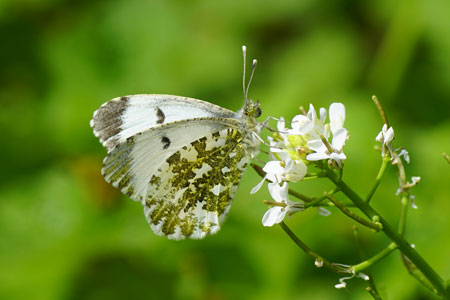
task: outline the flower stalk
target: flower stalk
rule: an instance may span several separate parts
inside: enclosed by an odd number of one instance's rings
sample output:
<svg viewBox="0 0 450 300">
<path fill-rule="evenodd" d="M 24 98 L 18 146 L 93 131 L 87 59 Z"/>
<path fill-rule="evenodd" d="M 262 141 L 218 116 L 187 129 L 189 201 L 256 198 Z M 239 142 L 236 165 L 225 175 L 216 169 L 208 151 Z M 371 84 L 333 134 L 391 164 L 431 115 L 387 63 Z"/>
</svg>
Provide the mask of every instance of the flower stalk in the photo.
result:
<svg viewBox="0 0 450 300">
<path fill-rule="evenodd" d="M 351 269 L 347 268 L 340 264 L 333 263 L 325 259 L 321 256 L 312 250 L 296 236 L 284 222 L 280 222 L 279 224 L 282 228 L 294 242 L 295 243 L 307 254 L 313 258 L 317 261 L 322 265 L 331 270 L 337 273 L 348 274 L 352 272 Z"/>
<path fill-rule="evenodd" d="M 368 281 L 369 285 L 370 286 L 366 288 L 366 291 L 368 291 L 374 299 L 381 299 L 381 297 L 378 292 L 378 290 L 374 281 L 373 275 L 371 273 L 370 269 L 369 269 L 364 272 L 368 275 L 369 279 Z M 360 238 L 359 231 L 358 227 L 355 225 L 353 225 L 353 231 L 361 260 L 365 260 L 366 259 L 366 255 L 363 247 L 362 246 Z"/>
<path fill-rule="evenodd" d="M 382 158 L 382 162 L 380 168 L 376 177 L 375 182 L 373 186 L 370 191 L 366 197 L 365 201 L 368 203 L 369 203 L 378 187 L 381 181 L 383 175 L 390 160 L 390 158 L 385 156 Z"/>
<path fill-rule="evenodd" d="M 357 222 L 377 232 L 381 230 L 383 225 L 379 222 L 372 222 L 365 219 L 354 213 L 342 204 L 335 198 L 331 195 L 327 193 L 323 194 L 337 207 L 346 215 Z"/>
<path fill-rule="evenodd" d="M 356 265 L 351 266 L 352 270 L 356 273 L 366 269 L 368 268 L 378 261 L 382 259 L 391 253 L 396 249 L 397 249 L 397 245 L 395 243 L 391 242 L 388 246 L 378 253 L 369 259 L 366 260 Z"/>
</svg>

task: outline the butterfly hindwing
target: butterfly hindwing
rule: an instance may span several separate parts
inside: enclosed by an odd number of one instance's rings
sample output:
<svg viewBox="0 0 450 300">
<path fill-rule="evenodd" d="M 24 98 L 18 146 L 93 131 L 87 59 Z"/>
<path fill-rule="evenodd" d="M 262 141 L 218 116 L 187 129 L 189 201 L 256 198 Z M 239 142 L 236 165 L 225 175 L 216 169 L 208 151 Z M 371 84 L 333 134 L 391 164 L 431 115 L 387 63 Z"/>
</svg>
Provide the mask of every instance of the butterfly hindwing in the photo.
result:
<svg viewBox="0 0 450 300">
<path fill-rule="evenodd" d="M 187 237 L 199 239 L 218 231 L 228 211 L 242 175 L 248 162 L 249 158 L 246 147 L 242 142 L 243 134 L 236 128 L 227 128 L 219 131 L 212 132 L 203 137 L 188 144 L 172 154 L 159 166 L 157 171 L 150 178 L 148 192 L 144 205 L 144 211 L 150 225 L 154 232 L 160 235 L 165 235 L 172 239 L 183 239 Z"/>
<path fill-rule="evenodd" d="M 200 118 L 177 121 L 152 127 L 142 132 L 136 134 L 117 144 L 108 154 L 103 163 L 102 173 L 107 181 L 136 201 L 142 201 L 146 198 L 150 180 L 164 162 L 173 154 L 187 145 L 196 140 L 200 139 L 209 133 L 216 132 L 226 128 L 238 128 L 239 122 L 234 119 L 210 118 Z"/>
<path fill-rule="evenodd" d="M 103 145 L 110 151 L 118 144 L 124 141 L 128 138 L 146 130 L 152 127 L 177 121 L 194 118 L 210 117 L 231 118 L 234 114 L 234 112 L 207 102 L 191 98 L 169 95 L 145 94 L 140 94 L 115 98 L 102 105 L 94 114 L 91 124 L 95 134 L 100 140 Z"/>
</svg>

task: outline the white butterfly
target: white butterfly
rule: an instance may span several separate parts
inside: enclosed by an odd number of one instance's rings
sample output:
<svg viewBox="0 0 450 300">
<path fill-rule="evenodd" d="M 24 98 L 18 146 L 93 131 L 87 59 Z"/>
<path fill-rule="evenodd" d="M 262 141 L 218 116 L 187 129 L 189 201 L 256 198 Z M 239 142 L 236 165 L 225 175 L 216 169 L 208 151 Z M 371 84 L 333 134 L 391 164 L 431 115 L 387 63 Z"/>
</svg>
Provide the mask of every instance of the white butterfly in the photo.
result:
<svg viewBox="0 0 450 300">
<path fill-rule="evenodd" d="M 127 96 L 113 99 L 103 104 L 94 114 L 90 123 L 95 135 L 108 150 L 108 154 L 103 163 L 102 173 L 107 181 L 134 200 L 139 201 L 143 204 L 146 218 L 154 232 L 178 240 L 186 237 L 199 239 L 218 231 L 228 212 L 240 179 L 250 158 L 257 154 L 260 142 L 259 133 L 263 125 L 256 120 L 261 114 L 258 102 L 247 99 L 248 88 L 257 62 L 254 60 L 249 84 L 245 88 L 245 57 L 246 49 L 243 45 L 244 61 L 244 106 L 237 113 L 197 99 L 167 95 L 154 95 L 148 94 Z"/>
</svg>

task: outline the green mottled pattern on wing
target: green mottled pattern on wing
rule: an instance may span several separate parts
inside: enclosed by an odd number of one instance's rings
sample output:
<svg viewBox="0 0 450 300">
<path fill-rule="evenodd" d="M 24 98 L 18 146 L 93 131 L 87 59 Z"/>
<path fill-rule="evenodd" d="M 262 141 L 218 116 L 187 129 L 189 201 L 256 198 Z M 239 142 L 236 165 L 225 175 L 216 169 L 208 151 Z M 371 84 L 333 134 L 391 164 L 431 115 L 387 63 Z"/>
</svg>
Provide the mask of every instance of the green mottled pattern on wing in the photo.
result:
<svg viewBox="0 0 450 300">
<path fill-rule="evenodd" d="M 246 145 L 242 143 L 243 135 L 237 129 L 226 129 L 208 135 L 193 142 L 171 155 L 152 177 L 149 183 L 148 193 L 145 205 L 145 214 L 152 228 L 157 234 L 166 235 L 174 239 L 182 239 L 186 237 L 197 238 L 202 238 L 206 235 L 217 232 L 227 213 L 243 172 L 249 159 L 246 149 Z"/>
</svg>

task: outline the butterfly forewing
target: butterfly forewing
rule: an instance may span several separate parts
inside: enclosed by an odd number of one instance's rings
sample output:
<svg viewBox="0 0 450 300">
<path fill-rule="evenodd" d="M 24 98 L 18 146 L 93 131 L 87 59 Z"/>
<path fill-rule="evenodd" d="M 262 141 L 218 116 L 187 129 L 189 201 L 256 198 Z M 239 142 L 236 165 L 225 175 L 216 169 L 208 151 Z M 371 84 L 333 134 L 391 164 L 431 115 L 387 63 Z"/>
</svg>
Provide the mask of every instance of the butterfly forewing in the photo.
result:
<svg viewBox="0 0 450 300">
<path fill-rule="evenodd" d="M 234 112 L 212 104 L 207 102 L 191 98 L 169 95 L 142 94 L 120 97 L 111 100 L 102 105 L 94 114 L 91 124 L 95 134 L 106 148 L 110 151 L 118 144 L 125 141 L 126 139 L 154 126 L 192 118 L 211 117 L 229 118 L 233 117 Z"/>
</svg>

